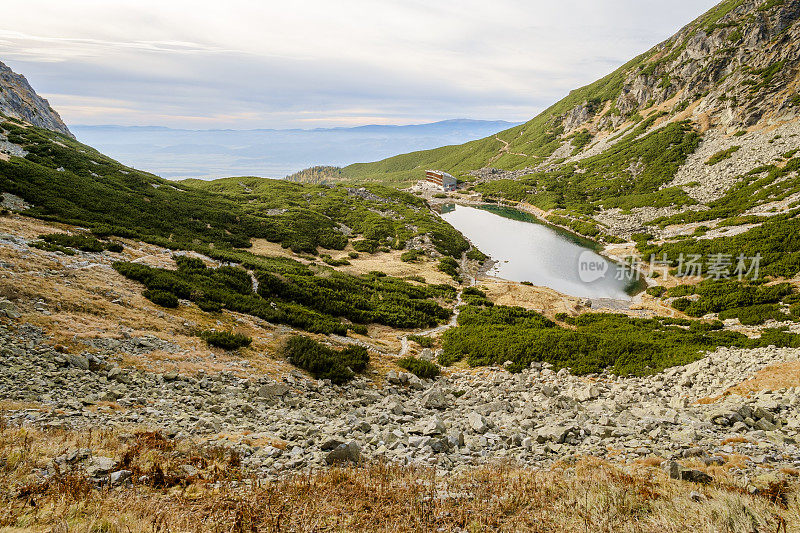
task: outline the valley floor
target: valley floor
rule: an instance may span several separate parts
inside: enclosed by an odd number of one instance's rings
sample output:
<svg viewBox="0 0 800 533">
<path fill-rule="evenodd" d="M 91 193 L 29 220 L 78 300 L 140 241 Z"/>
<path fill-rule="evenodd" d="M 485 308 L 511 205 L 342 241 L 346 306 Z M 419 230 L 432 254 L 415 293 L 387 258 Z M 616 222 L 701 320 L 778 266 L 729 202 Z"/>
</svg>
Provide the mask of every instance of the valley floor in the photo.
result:
<svg viewBox="0 0 800 533">
<path fill-rule="evenodd" d="M 277 355 L 277 347 L 294 330 L 236 313 L 206 314 L 187 304 L 175 309 L 158 308 L 141 296 L 141 288 L 110 269 L 112 258 L 165 265 L 169 251 L 129 241 L 121 254 L 80 252 L 73 257 L 28 246 L 39 235 L 67 228 L 14 215 L 0 218 L 0 421 L 1 526 L 9 530 L 174 531 L 215 530 L 531 530 L 668 531 L 689 526 L 716 531 L 772 531 L 786 523 L 789 532 L 800 523 L 796 487 L 800 457 L 800 348 L 720 349 L 703 360 L 649 377 L 620 378 L 604 374 L 588 380 L 538 364 L 516 375 L 499 368 L 450 367 L 437 381 L 419 379 L 395 366 L 403 332 L 383 327 L 349 339 L 376 347 L 367 373 L 340 388 L 310 378 Z M 523 301 L 547 313 L 580 310 L 536 288 L 483 280 L 493 301 Z M 193 332 L 212 327 L 242 331 L 253 337 L 252 346 L 232 353 L 208 348 Z M 430 266 L 402 264 L 404 268 L 426 269 Z"/>
</svg>

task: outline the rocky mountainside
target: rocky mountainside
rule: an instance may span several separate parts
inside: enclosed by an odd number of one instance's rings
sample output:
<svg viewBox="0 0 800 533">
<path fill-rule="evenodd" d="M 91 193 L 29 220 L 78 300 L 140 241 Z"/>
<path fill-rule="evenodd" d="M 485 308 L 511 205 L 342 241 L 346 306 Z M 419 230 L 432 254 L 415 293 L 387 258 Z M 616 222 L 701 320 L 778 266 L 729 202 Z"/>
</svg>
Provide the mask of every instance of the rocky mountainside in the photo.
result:
<svg viewBox="0 0 800 533">
<path fill-rule="evenodd" d="M 0 62 L 0 114 L 21 120 L 33 125 L 74 137 L 57 112 L 51 108 L 47 100 L 40 97 L 32 88 L 25 77 L 12 71 L 8 66 Z"/>
<path fill-rule="evenodd" d="M 776 150 L 769 149 L 775 135 L 792 136 L 797 123 L 800 100 L 798 89 L 798 65 L 800 61 L 800 0 L 726 0 L 668 39 L 599 81 L 575 91 L 527 123 L 486 138 L 461 145 L 402 155 L 375 163 L 352 165 L 342 171 L 350 179 L 391 181 L 403 184 L 418 179 L 425 168 L 441 168 L 468 180 L 484 180 L 571 168 L 575 163 L 602 154 L 611 155 L 630 133 L 636 133 L 635 146 L 648 151 L 644 143 L 650 133 L 686 120 L 701 139 L 685 153 L 671 173 L 691 197 L 702 200 L 719 196 L 732 184 L 730 164 L 699 168 L 689 154 L 700 153 L 704 162 L 721 150 L 746 144 L 748 149 L 732 155 L 733 162 L 743 159 L 733 170 L 745 172 L 774 160 Z M 632 181 L 640 176 L 639 164 L 621 170 Z M 651 187 L 652 191 L 670 182 L 662 180 Z M 700 174 L 693 180 L 686 173 Z M 662 150 L 658 143 L 650 150 Z"/>
</svg>

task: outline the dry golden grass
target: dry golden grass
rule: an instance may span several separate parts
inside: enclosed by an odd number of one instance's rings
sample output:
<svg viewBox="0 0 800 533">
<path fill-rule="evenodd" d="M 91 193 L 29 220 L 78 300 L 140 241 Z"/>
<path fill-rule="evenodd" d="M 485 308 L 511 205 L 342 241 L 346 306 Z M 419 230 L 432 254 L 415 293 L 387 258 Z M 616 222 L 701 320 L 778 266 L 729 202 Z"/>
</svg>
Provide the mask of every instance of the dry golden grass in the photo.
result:
<svg viewBox="0 0 800 533">
<path fill-rule="evenodd" d="M 736 444 L 750 443 L 754 442 L 745 437 L 739 436 L 730 437 L 725 439 L 721 441 L 721 445 Z"/>
<path fill-rule="evenodd" d="M 646 457 L 641 459 L 636 460 L 636 463 L 644 466 L 655 467 L 659 466 L 663 463 L 665 459 L 661 457 L 655 456 Z"/>
<path fill-rule="evenodd" d="M 349 245 L 343 250 L 320 250 L 320 252 L 329 254 L 334 260 L 346 259 L 352 264 L 333 267 L 335 270 L 352 274 L 366 274 L 372 271 L 380 271 L 394 277 L 421 276 L 429 283 L 435 284 L 442 283 L 453 283 L 453 279 L 436 268 L 438 261 L 427 259 L 412 263 L 403 262 L 399 259 L 404 251 L 394 250 L 374 254 L 360 253 L 358 258 L 352 259 L 347 254 L 355 250 Z M 258 255 L 287 257 L 308 265 L 311 261 L 284 248 L 278 243 L 273 243 L 263 239 L 252 239 L 252 247 L 247 250 Z M 314 259 L 316 263 L 322 264 L 321 259 Z"/>
<path fill-rule="evenodd" d="M 767 390 L 776 390 L 800 386 L 800 361 L 792 361 L 768 366 L 754 374 L 752 377 L 737 385 L 727 390 L 725 394 L 735 394 L 744 396 L 757 392 Z"/>
<path fill-rule="evenodd" d="M 506 464 L 477 467 L 444 478 L 431 469 L 376 463 L 358 467 L 325 469 L 309 474 L 290 475 L 279 480 L 252 479 L 242 470 L 239 457 L 223 447 L 204 447 L 185 441 L 173 442 L 151 432 L 139 431 L 126 435 L 104 432 L 39 431 L 2 427 L 0 435 L 0 531 L 141 532 L 166 531 L 223 532 L 320 531 L 497 531 L 675 532 L 696 531 L 734 532 L 765 531 L 798 531 L 800 516 L 796 486 L 778 482 L 753 495 L 729 481 L 722 471 L 716 483 L 703 487 L 668 479 L 660 469 L 641 465 L 622 467 L 591 458 L 545 470 L 522 469 Z M 51 464 L 54 457 L 74 448 L 92 448 L 96 455 L 110 455 L 135 474 L 133 487 L 94 489 L 79 470 L 58 472 L 46 479 L 36 473 Z M 187 475 L 180 466 L 189 464 L 200 470 L 198 475 Z M 692 490 L 700 492 L 699 502 L 687 497 Z"/>
<path fill-rule="evenodd" d="M 542 313 L 551 318 L 557 313 L 564 312 L 575 316 L 580 310 L 580 299 L 563 295 L 549 288 L 524 285 L 496 278 L 487 278 L 479 279 L 478 287 L 486 291 L 487 297 L 498 305 L 519 306 Z"/>
</svg>

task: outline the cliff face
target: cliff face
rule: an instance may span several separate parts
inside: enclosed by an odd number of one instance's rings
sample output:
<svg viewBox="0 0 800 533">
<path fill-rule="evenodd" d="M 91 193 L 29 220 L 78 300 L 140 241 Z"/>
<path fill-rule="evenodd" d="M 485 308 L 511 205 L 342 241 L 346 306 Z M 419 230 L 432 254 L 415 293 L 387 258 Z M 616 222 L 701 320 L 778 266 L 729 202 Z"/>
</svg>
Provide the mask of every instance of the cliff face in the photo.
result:
<svg viewBox="0 0 800 533">
<path fill-rule="evenodd" d="M 690 116 L 701 118 L 703 127 L 741 128 L 795 118 L 800 104 L 797 100 L 798 68 L 800 61 L 800 0 L 729 0 L 721 4 L 645 55 L 643 59 L 627 69 L 621 90 L 603 116 L 579 112 L 586 104 L 574 108 L 564 122 L 565 130 L 573 130 L 594 119 L 594 129 L 602 130 L 617 127 L 634 113 L 672 101 L 677 112 L 691 108 Z"/>
<path fill-rule="evenodd" d="M 0 113 L 10 117 L 22 120 L 33 125 L 74 137 L 62 120 L 57 112 L 51 108 L 47 100 L 37 95 L 24 76 L 17 74 L 0 61 Z"/>
</svg>

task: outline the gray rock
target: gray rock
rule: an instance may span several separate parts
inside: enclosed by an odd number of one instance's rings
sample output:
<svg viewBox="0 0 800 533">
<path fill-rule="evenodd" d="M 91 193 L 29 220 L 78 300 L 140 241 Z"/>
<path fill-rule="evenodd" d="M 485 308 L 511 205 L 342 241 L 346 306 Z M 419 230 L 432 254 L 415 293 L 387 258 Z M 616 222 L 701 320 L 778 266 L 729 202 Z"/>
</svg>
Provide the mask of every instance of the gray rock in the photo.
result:
<svg viewBox="0 0 800 533">
<path fill-rule="evenodd" d="M 195 467 L 192 465 L 188 464 L 184 464 L 179 467 L 182 472 L 186 475 L 190 477 L 195 477 L 199 474 L 199 470 Z"/>
<path fill-rule="evenodd" d="M 90 366 L 87 358 L 81 355 L 71 354 L 67 354 L 65 357 L 70 366 L 84 370 L 89 370 Z"/>
<path fill-rule="evenodd" d="M 476 412 L 472 412 L 467 415 L 467 422 L 472 430 L 477 433 L 482 434 L 490 429 L 490 425 L 488 421 L 480 414 Z"/>
<path fill-rule="evenodd" d="M 446 396 L 442 390 L 436 387 L 427 391 L 422 398 L 422 403 L 425 408 L 432 409 L 444 409 L 450 404 Z"/>
<path fill-rule="evenodd" d="M 348 463 L 359 463 L 362 459 L 361 452 L 361 448 L 354 440 L 338 446 L 327 454 L 325 458 L 326 464 L 333 465 Z"/>
<path fill-rule="evenodd" d="M 537 432 L 539 438 L 537 440 L 540 442 L 546 442 L 563 443 L 566 439 L 568 433 L 570 429 L 564 426 L 556 425 L 547 425 L 538 429 Z"/>
<path fill-rule="evenodd" d="M 760 418 L 755 424 L 755 428 L 759 429 L 763 431 L 773 431 L 779 428 L 774 424 L 765 418 Z"/>
<path fill-rule="evenodd" d="M 0 299 L 0 316 L 4 316 L 13 319 L 17 319 L 21 317 L 21 314 L 18 309 L 16 305 L 10 301 L 6 299 Z"/>
<path fill-rule="evenodd" d="M 262 398 L 270 398 L 281 397 L 288 393 L 289 389 L 288 385 L 281 383 L 276 382 L 274 383 L 269 383 L 261 386 L 258 390 L 258 396 Z"/>
<path fill-rule="evenodd" d="M 115 470 L 118 464 L 117 461 L 111 458 L 102 456 L 94 456 L 89 462 L 86 468 L 86 472 L 89 477 L 99 477 L 104 476 Z"/>
<path fill-rule="evenodd" d="M 423 435 L 430 436 L 442 435 L 446 432 L 446 428 L 442 420 L 437 417 L 433 417 L 424 427 L 422 433 Z"/>
<path fill-rule="evenodd" d="M 132 472 L 128 470 L 118 470 L 110 474 L 110 481 L 112 486 L 120 485 L 124 483 L 131 478 Z"/>
<path fill-rule="evenodd" d="M 342 440 L 336 437 L 327 437 L 323 442 L 319 448 L 323 451 L 328 451 L 333 450 L 344 443 Z"/>
<path fill-rule="evenodd" d="M 678 480 L 704 484 L 713 481 L 712 477 L 704 472 L 683 467 L 674 461 L 667 461 L 661 466 L 668 474 L 670 478 Z"/>
<path fill-rule="evenodd" d="M 713 481 L 713 477 L 701 471 L 696 470 L 692 469 L 682 469 L 680 472 L 680 480 L 696 483 L 706 484 Z"/>
<path fill-rule="evenodd" d="M 574 397 L 577 401 L 584 402 L 598 398 L 600 395 L 600 391 L 596 386 L 592 385 L 588 385 L 580 389 L 575 393 Z"/>
</svg>

